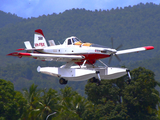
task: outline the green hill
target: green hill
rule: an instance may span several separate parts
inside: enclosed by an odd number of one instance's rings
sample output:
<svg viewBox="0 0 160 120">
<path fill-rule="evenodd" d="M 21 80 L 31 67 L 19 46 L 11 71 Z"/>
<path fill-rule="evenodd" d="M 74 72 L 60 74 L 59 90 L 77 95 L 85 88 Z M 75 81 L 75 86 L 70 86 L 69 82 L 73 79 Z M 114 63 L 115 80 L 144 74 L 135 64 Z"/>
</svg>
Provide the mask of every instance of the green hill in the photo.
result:
<svg viewBox="0 0 160 120">
<path fill-rule="evenodd" d="M 123 64 L 127 65 L 134 62 L 139 61 L 143 61 L 136 63 L 130 66 L 134 66 L 138 65 L 142 67 L 144 60 L 148 63 L 147 67 L 157 73 L 158 69 L 156 64 L 149 61 L 152 60 L 157 62 L 160 51 L 159 44 L 160 46 L 160 28 L 159 30 L 160 22 L 160 5 L 156 5 L 152 3 L 142 4 L 142 3 L 132 7 L 130 6 L 123 8 L 125 9 L 120 8 L 108 10 L 100 10 L 90 11 L 83 9 L 78 9 L 66 10 L 65 12 L 58 14 L 47 15 L 47 16 L 44 15 L 37 18 L 32 18 L 24 19 L 20 18 L 15 15 L 8 14 L 0 11 L 0 17 L 5 20 L 0 20 L 0 61 L 1 73 L 0 78 L 12 81 L 15 85 L 17 90 L 28 86 L 33 82 L 39 84 L 40 87 L 61 87 L 58 85 L 58 79 L 54 80 L 55 78 L 39 74 L 36 71 L 37 66 L 42 64 L 52 66 L 56 64 L 53 62 L 48 62 L 50 63 L 40 61 L 38 62 L 34 60 L 28 58 L 22 59 L 11 57 L 5 55 L 19 48 L 23 48 L 24 46 L 23 42 L 29 40 L 33 45 L 33 35 L 35 29 L 42 29 L 47 40 L 54 39 L 57 45 L 59 40 L 62 43 L 65 38 L 72 35 L 76 36 L 84 42 L 90 42 L 103 45 L 110 47 L 112 46 L 110 38 L 113 37 L 114 39 L 114 48 L 123 43 L 123 49 L 131 48 L 150 45 L 155 47 L 155 49 L 150 51 L 130 54 L 128 55 L 121 55 L 120 57 L 122 61 L 120 65 Z M 71 82 L 72 86 L 78 89 L 77 86 L 84 87 L 84 83 L 79 83 Z M 118 64 L 117 60 L 113 59 L 112 64 L 114 66 Z M 108 59 L 105 59 L 104 62 L 108 64 Z M 152 69 L 155 68 L 156 70 Z"/>
<path fill-rule="evenodd" d="M 7 26 L 5 25 L 10 26 L 11 24 L 15 24 L 22 21 L 24 19 L 20 17 L 19 17 L 14 14 L 13 15 L 10 13 L 6 13 L 2 11 L 0 11 L 0 17 L 1 15 L 0 20 L 0 28 Z"/>
</svg>

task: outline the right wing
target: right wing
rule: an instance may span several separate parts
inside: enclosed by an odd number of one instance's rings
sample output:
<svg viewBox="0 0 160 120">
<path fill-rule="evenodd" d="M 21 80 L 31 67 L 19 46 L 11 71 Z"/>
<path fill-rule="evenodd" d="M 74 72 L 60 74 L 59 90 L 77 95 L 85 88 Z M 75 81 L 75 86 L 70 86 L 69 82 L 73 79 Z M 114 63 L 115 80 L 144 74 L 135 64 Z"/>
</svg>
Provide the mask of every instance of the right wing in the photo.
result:
<svg viewBox="0 0 160 120">
<path fill-rule="evenodd" d="M 16 56 L 20 58 L 23 57 L 29 57 L 40 60 L 49 61 L 62 61 L 66 62 L 74 60 L 80 60 L 86 58 L 84 56 L 78 55 L 63 55 L 57 54 L 59 55 L 51 54 L 46 54 L 32 53 L 26 53 L 18 52 L 14 52 L 7 55 L 10 56 Z"/>
<path fill-rule="evenodd" d="M 125 54 L 136 52 L 144 51 L 147 50 L 151 50 L 155 48 L 152 46 L 147 46 L 145 47 L 140 47 L 131 49 L 121 50 L 116 52 L 116 55 Z"/>
</svg>

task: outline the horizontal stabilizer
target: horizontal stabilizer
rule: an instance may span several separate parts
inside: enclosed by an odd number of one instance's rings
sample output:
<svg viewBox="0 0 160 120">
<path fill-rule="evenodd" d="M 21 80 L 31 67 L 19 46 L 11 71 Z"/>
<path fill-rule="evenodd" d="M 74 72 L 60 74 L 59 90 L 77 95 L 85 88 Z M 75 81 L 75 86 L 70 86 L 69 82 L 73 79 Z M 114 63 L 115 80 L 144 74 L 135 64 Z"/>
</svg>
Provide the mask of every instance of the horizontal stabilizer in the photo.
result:
<svg viewBox="0 0 160 120">
<path fill-rule="evenodd" d="M 54 40 L 48 40 L 50 46 L 55 46 L 55 44 Z"/>
<path fill-rule="evenodd" d="M 27 49 L 32 49 L 32 47 L 29 41 L 25 41 L 24 43 Z"/>
<path fill-rule="evenodd" d="M 26 49 L 24 50 L 29 51 L 38 50 L 39 51 L 44 49 L 42 48 L 34 48 L 30 49 Z"/>
</svg>

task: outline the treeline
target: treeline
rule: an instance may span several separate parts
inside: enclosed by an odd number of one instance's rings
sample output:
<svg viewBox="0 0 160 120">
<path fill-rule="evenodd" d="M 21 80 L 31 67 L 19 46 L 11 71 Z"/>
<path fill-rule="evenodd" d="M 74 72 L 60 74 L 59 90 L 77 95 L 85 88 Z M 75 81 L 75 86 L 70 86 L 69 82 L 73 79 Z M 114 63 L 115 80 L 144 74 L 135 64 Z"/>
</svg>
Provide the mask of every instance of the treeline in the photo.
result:
<svg viewBox="0 0 160 120">
<path fill-rule="evenodd" d="M 8 26 L 14 24 L 21 22 L 23 19 L 23 18 L 17 16 L 17 15 L 9 13 L 6 13 L 0 10 L 0 17 L 1 15 L 0 24 L 0 28 L 4 27 L 8 25 Z"/>
<path fill-rule="evenodd" d="M 160 119 L 159 101 L 160 103 L 159 92 L 155 88 L 156 85 L 160 85 L 154 79 L 154 73 L 147 69 L 140 67 L 131 71 L 132 79 L 130 84 L 127 83 L 127 76 L 117 79 L 108 81 L 106 80 L 102 80 L 100 86 L 98 86 L 94 83 L 88 82 L 85 87 L 85 91 L 87 98 L 83 97 L 71 88 L 72 87 L 67 86 L 58 92 L 52 88 L 48 89 L 44 88 L 45 89 L 39 89 L 37 85 L 33 84 L 27 89 L 23 89 L 22 92 L 16 91 L 14 89 L 13 83 L 0 79 L 0 119 L 5 120 L 18 120 L 16 119 L 23 120 L 43 120 L 47 118 L 50 120 L 83 120 L 91 120 L 106 119 L 113 120 L 117 119 L 126 120 L 126 119 L 131 120 L 139 120 L 143 119 L 152 120 L 156 120 Z"/>
</svg>

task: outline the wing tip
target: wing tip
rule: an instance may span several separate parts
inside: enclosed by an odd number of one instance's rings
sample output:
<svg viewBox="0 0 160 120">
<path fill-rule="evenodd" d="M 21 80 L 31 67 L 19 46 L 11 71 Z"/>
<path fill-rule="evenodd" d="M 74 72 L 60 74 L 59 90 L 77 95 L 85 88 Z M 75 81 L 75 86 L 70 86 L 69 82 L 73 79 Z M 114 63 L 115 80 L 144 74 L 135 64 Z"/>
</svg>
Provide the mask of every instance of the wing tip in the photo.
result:
<svg viewBox="0 0 160 120">
<path fill-rule="evenodd" d="M 18 54 L 18 52 L 14 52 L 7 54 L 7 56 L 17 56 Z"/>
<path fill-rule="evenodd" d="M 7 54 L 7 56 L 31 56 L 31 54 L 29 53 L 23 53 L 19 52 L 21 53 L 17 52 L 15 52 Z"/>
<path fill-rule="evenodd" d="M 26 49 L 24 48 L 18 48 L 20 49 L 16 49 L 16 51 L 22 51 Z"/>
<path fill-rule="evenodd" d="M 155 48 L 152 46 L 147 46 L 143 48 L 147 49 L 145 50 L 151 50 Z"/>
</svg>

